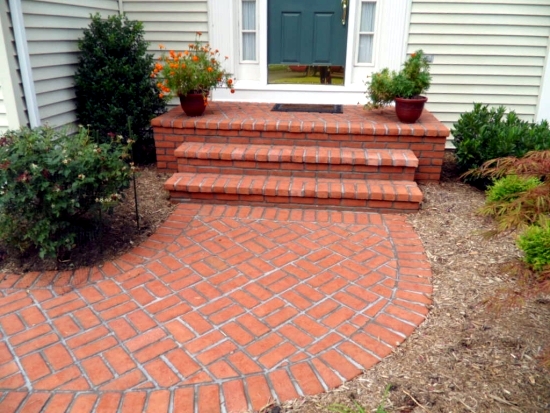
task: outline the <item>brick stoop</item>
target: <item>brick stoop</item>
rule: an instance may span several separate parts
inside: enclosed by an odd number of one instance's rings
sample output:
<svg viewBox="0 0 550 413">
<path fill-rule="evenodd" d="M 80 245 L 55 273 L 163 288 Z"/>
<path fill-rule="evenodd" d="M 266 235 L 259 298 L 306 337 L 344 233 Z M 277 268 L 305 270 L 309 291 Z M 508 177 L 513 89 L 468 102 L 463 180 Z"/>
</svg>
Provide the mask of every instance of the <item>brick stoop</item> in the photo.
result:
<svg viewBox="0 0 550 413">
<path fill-rule="evenodd" d="M 423 196 L 414 181 L 439 181 L 446 139 L 450 131 L 426 110 L 417 124 L 402 124 L 396 118 L 393 109 L 378 111 L 364 111 L 360 106 L 344 106 L 344 114 L 336 114 L 272 112 L 269 104 L 215 102 L 210 104 L 204 116 L 193 118 L 185 116 L 180 108 L 176 108 L 152 121 L 155 137 L 158 169 L 176 173 L 166 184 L 173 200 L 187 200 L 243 204 L 258 203 L 294 206 L 307 205 L 346 209 L 353 208 L 381 211 L 409 211 L 418 209 Z"/>
</svg>

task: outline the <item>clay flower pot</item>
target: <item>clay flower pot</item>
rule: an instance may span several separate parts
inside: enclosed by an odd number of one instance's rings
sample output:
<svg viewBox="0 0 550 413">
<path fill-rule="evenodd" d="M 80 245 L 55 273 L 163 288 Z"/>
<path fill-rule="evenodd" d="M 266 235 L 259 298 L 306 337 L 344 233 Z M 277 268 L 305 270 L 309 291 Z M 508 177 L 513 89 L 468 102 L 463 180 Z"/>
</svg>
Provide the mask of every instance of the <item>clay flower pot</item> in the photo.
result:
<svg viewBox="0 0 550 413">
<path fill-rule="evenodd" d="M 205 96 L 201 93 L 188 93 L 186 96 L 180 95 L 179 94 L 180 104 L 183 110 L 186 115 L 192 117 L 201 116 L 204 112 L 206 108 L 207 104 L 208 92 Z"/>
<path fill-rule="evenodd" d="M 395 106 L 396 114 L 399 120 L 404 123 L 414 123 L 418 120 L 422 113 L 424 106 L 428 99 L 422 96 L 418 96 L 417 98 L 411 98 L 407 99 L 403 98 L 395 98 Z"/>
</svg>

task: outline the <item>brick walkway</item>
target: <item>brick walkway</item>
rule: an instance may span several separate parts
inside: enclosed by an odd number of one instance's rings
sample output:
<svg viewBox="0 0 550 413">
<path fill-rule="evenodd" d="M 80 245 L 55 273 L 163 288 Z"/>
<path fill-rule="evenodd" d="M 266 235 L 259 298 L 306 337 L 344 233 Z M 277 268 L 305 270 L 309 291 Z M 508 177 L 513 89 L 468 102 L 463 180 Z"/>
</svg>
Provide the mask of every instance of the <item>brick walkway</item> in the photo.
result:
<svg viewBox="0 0 550 413">
<path fill-rule="evenodd" d="M 431 271 L 420 241 L 403 216 L 320 210 L 215 206 L 182 204 L 150 239 L 112 263 L 71 273 L 29 273 L 25 277 L 7 276 L 0 284 L 0 412 L 22 412 L 229 412 L 257 411 L 272 400 L 282 401 L 329 390 L 356 376 L 386 356 L 424 321 L 431 295 Z"/>
</svg>

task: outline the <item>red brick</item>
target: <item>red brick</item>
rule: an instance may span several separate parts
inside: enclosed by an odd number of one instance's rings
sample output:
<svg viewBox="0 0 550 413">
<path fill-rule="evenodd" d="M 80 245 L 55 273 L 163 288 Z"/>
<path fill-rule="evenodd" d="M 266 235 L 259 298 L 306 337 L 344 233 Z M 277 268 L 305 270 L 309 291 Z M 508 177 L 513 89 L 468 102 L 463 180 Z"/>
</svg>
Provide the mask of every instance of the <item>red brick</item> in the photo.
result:
<svg viewBox="0 0 550 413">
<path fill-rule="evenodd" d="M 103 353 L 105 358 L 109 364 L 118 374 L 122 374 L 136 367 L 135 363 L 133 361 L 127 353 L 120 347 L 115 347 Z"/>
<path fill-rule="evenodd" d="M 119 410 L 118 407 L 119 407 L 122 395 L 121 393 L 103 393 L 100 398 L 94 410 L 95 413 L 108 413 Z"/>
<path fill-rule="evenodd" d="M 165 337 L 166 333 L 160 328 L 156 328 L 151 330 L 136 337 L 126 342 L 125 345 L 130 351 L 134 352 L 140 349 Z"/>
<path fill-rule="evenodd" d="M 70 410 L 71 413 L 90 413 L 98 398 L 98 396 L 94 394 L 77 394 Z"/>
<path fill-rule="evenodd" d="M 220 413 L 220 403 L 219 388 L 217 385 L 203 386 L 198 387 L 198 412 Z"/>
<path fill-rule="evenodd" d="M 63 344 L 58 343 L 45 349 L 44 354 L 50 364 L 55 370 L 59 370 L 72 364 L 72 359 L 70 355 Z"/>
<path fill-rule="evenodd" d="M 50 370 L 41 355 L 37 353 L 25 357 L 21 359 L 21 362 L 26 374 L 31 381 L 34 381 L 49 374 L 50 374 Z"/>
<path fill-rule="evenodd" d="M 52 413 L 67 412 L 69 406 L 74 398 L 74 394 L 62 393 L 57 393 L 52 395 L 48 402 L 46 406 L 41 413 Z"/>
<path fill-rule="evenodd" d="M 148 395 L 144 392 L 130 392 L 124 394 L 123 399 L 121 406 L 120 413 L 131 413 L 142 412 L 144 411 L 146 396 Z"/>
<path fill-rule="evenodd" d="M 324 391 L 324 390 L 321 384 L 318 380 L 314 372 L 308 364 L 304 363 L 299 363 L 290 366 L 290 370 L 296 381 L 298 385 L 302 391 L 304 395 L 313 395 L 318 394 Z"/>
<path fill-rule="evenodd" d="M 189 387 L 187 388 L 179 388 L 174 391 L 174 398 L 173 411 L 179 413 L 194 413 L 194 387 Z"/>
<path fill-rule="evenodd" d="M 254 411 L 258 411 L 268 404 L 271 397 L 271 393 L 267 382 L 265 376 L 252 376 L 245 379 L 246 383 L 247 393 L 253 409 Z"/>
<path fill-rule="evenodd" d="M 84 360 L 81 364 L 85 371 L 92 384 L 96 386 L 101 384 L 113 378 L 112 374 L 101 358 L 96 356 L 88 359 Z"/>
<path fill-rule="evenodd" d="M 100 388 L 101 391 L 124 391 L 134 387 L 146 380 L 146 377 L 137 369 L 133 369 L 133 370 L 102 386 Z"/>
<path fill-rule="evenodd" d="M 34 382 L 33 387 L 37 390 L 53 390 L 74 379 L 80 377 L 81 373 L 77 367 L 73 365 L 65 369 L 51 375 L 47 377 L 43 378 L 38 381 Z"/>
<path fill-rule="evenodd" d="M 147 408 L 146 413 L 155 413 L 170 412 L 170 391 L 166 390 L 157 390 L 159 391 L 154 391 L 150 393 L 147 403 Z"/>
<path fill-rule="evenodd" d="M 27 399 L 24 402 L 20 408 L 19 412 L 30 413 L 34 412 L 38 413 L 43 411 L 44 406 L 50 397 L 50 394 L 46 393 L 31 393 Z"/>
<path fill-rule="evenodd" d="M 248 406 L 244 388 L 242 380 L 234 380 L 225 382 L 222 386 L 223 395 L 224 395 L 225 406 L 227 413 L 240 413 L 244 412 L 248 410 Z"/>
</svg>

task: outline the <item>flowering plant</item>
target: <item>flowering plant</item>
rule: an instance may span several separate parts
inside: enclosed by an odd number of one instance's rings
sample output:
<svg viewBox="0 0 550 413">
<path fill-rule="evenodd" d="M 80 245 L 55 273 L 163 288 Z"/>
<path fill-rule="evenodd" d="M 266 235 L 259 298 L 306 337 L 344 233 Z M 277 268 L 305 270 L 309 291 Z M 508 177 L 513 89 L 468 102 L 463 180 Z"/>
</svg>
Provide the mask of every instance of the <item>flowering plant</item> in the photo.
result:
<svg viewBox="0 0 550 413">
<path fill-rule="evenodd" d="M 189 49 L 182 52 L 177 52 L 170 50 L 168 54 L 161 54 L 150 77 L 159 79 L 157 85 L 160 90 L 160 98 L 171 98 L 177 96 L 185 96 L 190 93 L 200 93 L 206 98 L 210 90 L 224 84 L 234 93 L 233 80 L 230 74 L 223 69 L 218 49 L 214 50 L 208 44 L 203 45 L 199 40 L 202 33 L 197 31 L 195 42 L 189 45 Z M 164 45 L 160 45 L 160 49 L 164 49 Z M 225 60 L 229 59 L 226 55 Z"/>
</svg>

